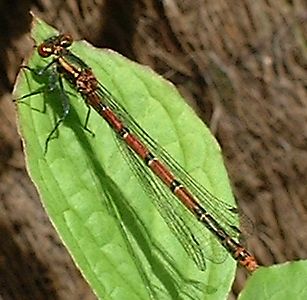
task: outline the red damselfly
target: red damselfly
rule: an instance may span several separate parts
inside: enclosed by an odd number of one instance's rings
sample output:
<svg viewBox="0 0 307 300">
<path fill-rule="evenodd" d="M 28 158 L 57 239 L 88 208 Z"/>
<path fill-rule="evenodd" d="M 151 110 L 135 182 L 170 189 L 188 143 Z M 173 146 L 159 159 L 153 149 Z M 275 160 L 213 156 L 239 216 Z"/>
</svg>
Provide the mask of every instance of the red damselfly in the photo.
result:
<svg viewBox="0 0 307 300">
<path fill-rule="evenodd" d="M 237 210 L 217 198 L 192 178 L 172 157 L 147 134 L 118 102 L 114 96 L 108 91 L 104 85 L 97 80 L 89 66 L 69 50 L 73 40 L 70 35 L 65 34 L 49 38 L 39 45 L 37 49 L 40 56 L 44 58 L 52 56 L 53 60 L 38 72 L 29 67 L 25 67 L 41 76 L 52 67 L 58 75 L 60 88 L 64 91 L 62 77 L 70 83 L 81 94 L 89 108 L 86 118 L 85 129 L 88 121 L 91 107 L 97 111 L 106 121 L 128 148 L 132 152 L 141 159 L 146 167 L 160 179 L 160 184 L 168 187 L 169 193 L 157 207 L 165 221 L 181 243 L 188 254 L 200 269 L 205 269 L 205 257 L 217 263 L 224 261 L 224 251 L 217 251 L 211 255 L 207 255 L 205 236 L 202 232 L 206 228 L 214 235 L 219 242 L 232 256 L 237 261 L 251 273 L 258 267 L 256 260 L 237 240 L 241 232 L 235 225 Z M 69 113 L 70 106 L 68 98 L 64 96 L 63 107 L 63 114 L 47 137 L 45 148 L 46 150 L 53 135 Z M 186 222 L 181 219 L 180 212 L 191 216 Z M 179 209 L 174 210 L 175 204 L 172 202 L 176 196 Z M 26 98 L 30 95 L 26 95 L 21 98 Z"/>
</svg>

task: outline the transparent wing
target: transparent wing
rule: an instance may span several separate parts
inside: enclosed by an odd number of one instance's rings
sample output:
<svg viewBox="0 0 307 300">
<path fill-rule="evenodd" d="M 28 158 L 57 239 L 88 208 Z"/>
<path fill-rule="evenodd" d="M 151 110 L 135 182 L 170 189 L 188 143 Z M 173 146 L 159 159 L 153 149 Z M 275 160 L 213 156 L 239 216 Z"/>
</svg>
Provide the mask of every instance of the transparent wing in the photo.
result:
<svg viewBox="0 0 307 300">
<path fill-rule="evenodd" d="M 99 94 L 116 114 L 120 117 L 126 126 L 160 159 L 165 165 L 169 167 L 180 182 L 188 188 L 202 205 L 218 222 L 228 235 L 234 238 L 238 238 L 241 233 L 240 229 L 235 225 L 238 223 L 239 215 L 238 210 L 234 207 L 216 197 L 203 186 L 196 181 L 173 159 L 171 155 L 156 142 L 144 131 L 127 111 L 124 107 L 122 107 L 110 93 L 100 82 L 99 84 Z"/>
<path fill-rule="evenodd" d="M 129 150 L 129 156 L 134 155 L 133 159 L 128 160 L 134 164 L 132 169 L 137 171 L 137 176 L 142 184 L 146 189 L 153 200 L 159 212 L 162 216 L 169 227 L 175 235 L 189 255 L 200 269 L 205 269 L 205 258 L 217 263 L 223 262 L 227 256 L 227 252 L 219 243 L 215 237 L 205 229 L 203 224 L 199 222 L 169 190 L 163 183 L 158 180 L 152 172 L 145 170 L 143 163 L 134 153 Z M 144 142 L 153 153 L 158 154 L 158 158 L 166 164 L 173 172 L 176 177 L 188 188 L 204 207 L 219 223 L 222 227 L 231 237 L 236 238 L 240 235 L 240 231 L 235 225 L 238 219 L 238 214 L 235 208 L 228 204 L 218 199 L 205 188 L 196 182 L 165 150 L 149 137 L 147 133 L 143 130 L 122 106 L 116 102 L 113 96 L 100 83 L 99 90 L 99 94 L 106 103 L 123 121 L 126 126 L 139 138 Z M 126 149 L 126 147 L 121 148 Z"/>
<path fill-rule="evenodd" d="M 209 232 L 206 229 L 203 224 L 198 221 L 171 192 L 151 171 L 147 168 L 139 157 L 125 145 L 121 139 L 117 139 L 121 151 L 131 169 L 148 195 L 150 196 L 155 206 L 166 223 L 181 244 L 188 255 L 195 263 L 200 270 L 206 270 L 205 258 L 217 263 L 223 262 L 227 256 L 227 252 Z"/>
</svg>

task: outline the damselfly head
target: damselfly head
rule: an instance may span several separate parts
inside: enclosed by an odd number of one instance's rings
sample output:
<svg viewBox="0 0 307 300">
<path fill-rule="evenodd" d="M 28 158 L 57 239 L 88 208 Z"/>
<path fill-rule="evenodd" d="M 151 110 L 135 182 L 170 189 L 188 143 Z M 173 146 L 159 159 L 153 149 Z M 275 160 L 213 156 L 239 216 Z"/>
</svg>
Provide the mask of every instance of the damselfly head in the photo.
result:
<svg viewBox="0 0 307 300">
<path fill-rule="evenodd" d="M 42 42 L 37 48 L 39 55 L 45 58 L 50 56 L 51 55 L 60 55 L 72 44 L 73 40 L 72 36 L 69 34 L 59 34 L 61 35 L 54 36 Z"/>
</svg>

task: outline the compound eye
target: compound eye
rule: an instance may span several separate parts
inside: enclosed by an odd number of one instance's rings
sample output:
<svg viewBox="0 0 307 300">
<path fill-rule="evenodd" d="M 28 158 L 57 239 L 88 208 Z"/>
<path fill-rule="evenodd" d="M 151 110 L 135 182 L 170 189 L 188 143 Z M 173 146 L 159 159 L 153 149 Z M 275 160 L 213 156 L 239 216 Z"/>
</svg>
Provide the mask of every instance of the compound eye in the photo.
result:
<svg viewBox="0 0 307 300">
<path fill-rule="evenodd" d="M 71 46 L 71 45 L 73 41 L 73 39 L 71 35 L 69 34 L 64 34 L 61 41 L 61 45 L 66 48 L 70 46 Z"/>
<path fill-rule="evenodd" d="M 41 44 L 38 48 L 37 50 L 40 56 L 45 58 L 50 56 L 52 53 L 52 49 L 49 47 L 45 46 L 45 44 Z"/>
</svg>

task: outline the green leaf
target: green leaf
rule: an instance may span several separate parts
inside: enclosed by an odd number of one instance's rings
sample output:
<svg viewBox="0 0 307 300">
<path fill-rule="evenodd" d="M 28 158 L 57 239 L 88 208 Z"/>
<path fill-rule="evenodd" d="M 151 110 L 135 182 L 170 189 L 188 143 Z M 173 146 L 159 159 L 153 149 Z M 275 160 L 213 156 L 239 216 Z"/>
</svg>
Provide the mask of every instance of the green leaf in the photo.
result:
<svg viewBox="0 0 307 300">
<path fill-rule="evenodd" d="M 48 76 L 38 76 L 33 73 L 23 69 L 18 76 L 15 89 L 15 96 L 20 97 L 39 90 L 45 91 L 18 102 L 19 127 L 23 140 L 28 171 L 39 192 L 43 205 L 60 236 L 84 276 L 100 299 L 222 299 L 227 297 L 233 278 L 236 264 L 230 255 L 223 264 L 216 264 L 206 261 L 206 271 L 200 271 L 186 253 L 155 208 L 150 197 L 127 162 L 110 127 L 98 114 L 92 111 L 88 126 L 96 135 L 92 137 L 83 127 L 87 111 L 84 101 L 77 91 L 65 83 L 64 87 L 72 108 L 69 114 L 48 146 L 48 152 L 44 154 L 45 140 L 62 114 L 62 96 L 56 82 L 51 85 Z M 181 164 L 187 171 L 216 196 L 231 204 L 234 202 L 218 144 L 209 131 L 184 101 L 172 84 L 168 82 L 148 68 L 137 64 L 112 51 L 97 49 L 84 42 L 74 42 L 71 50 L 89 65 L 97 77 L 147 132 Z M 36 45 L 58 32 L 36 18 L 32 33 Z M 33 69 L 40 69 L 52 60 L 41 58 L 35 51 L 27 63 Z"/>
<path fill-rule="evenodd" d="M 307 261 L 288 262 L 283 264 L 273 266 L 269 268 L 261 268 L 249 279 L 245 288 L 240 295 L 239 300 L 247 300 L 260 299 L 264 300 L 268 299 L 272 300 L 276 299 L 281 300 L 297 299 L 295 300 L 303 299 L 301 300 L 307 299 L 307 287 L 306 283 L 307 273 Z"/>
</svg>

